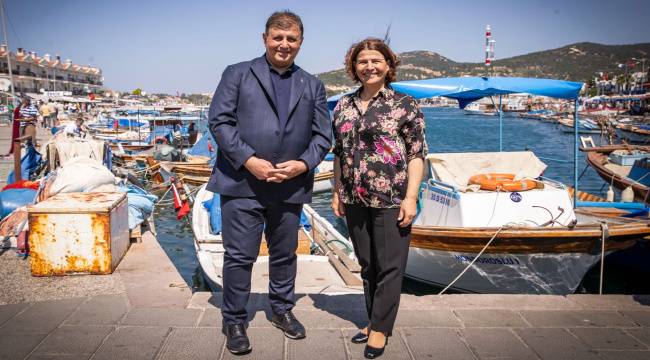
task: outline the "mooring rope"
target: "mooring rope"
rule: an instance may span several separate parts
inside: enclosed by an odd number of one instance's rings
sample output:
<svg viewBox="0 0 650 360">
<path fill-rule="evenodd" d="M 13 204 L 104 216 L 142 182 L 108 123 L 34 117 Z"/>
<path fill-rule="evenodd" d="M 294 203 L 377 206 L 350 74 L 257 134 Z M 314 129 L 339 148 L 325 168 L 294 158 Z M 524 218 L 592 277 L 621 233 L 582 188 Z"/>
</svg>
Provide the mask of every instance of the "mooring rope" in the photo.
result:
<svg viewBox="0 0 650 360">
<path fill-rule="evenodd" d="M 492 237 L 481 250 L 474 258 L 463 270 L 460 274 L 441 291 L 437 295 L 442 295 L 443 294 L 459 280 L 469 268 L 473 266 L 473 265 L 480 257 L 483 253 L 497 236 L 505 227 L 506 226 L 501 226 Z"/>
</svg>

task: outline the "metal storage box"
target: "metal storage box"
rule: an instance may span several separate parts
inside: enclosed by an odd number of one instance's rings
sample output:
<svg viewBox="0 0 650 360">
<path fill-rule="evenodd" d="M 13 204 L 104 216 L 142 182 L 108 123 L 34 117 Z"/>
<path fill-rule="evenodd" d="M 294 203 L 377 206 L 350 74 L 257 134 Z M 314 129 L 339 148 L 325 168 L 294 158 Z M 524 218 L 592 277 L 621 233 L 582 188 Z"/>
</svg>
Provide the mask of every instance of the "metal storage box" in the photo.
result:
<svg viewBox="0 0 650 360">
<path fill-rule="evenodd" d="M 622 155 L 623 154 L 611 153 L 609 156 L 609 160 L 613 163 L 624 166 L 632 166 L 636 160 L 644 159 L 650 156 L 650 154 L 643 152 L 638 151 L 634 149 L 630 154 Z"/>
<path fill-rule="evenodd" d="M 33 276 L 42 276 L 80 274 L 109 274 L 113 272 L 130 246 L 129 236 L 127 199 L 125 193 L 66 193 L 56 195 L 44 201 L 28 207 L 31 271 Z"/>
</svg>

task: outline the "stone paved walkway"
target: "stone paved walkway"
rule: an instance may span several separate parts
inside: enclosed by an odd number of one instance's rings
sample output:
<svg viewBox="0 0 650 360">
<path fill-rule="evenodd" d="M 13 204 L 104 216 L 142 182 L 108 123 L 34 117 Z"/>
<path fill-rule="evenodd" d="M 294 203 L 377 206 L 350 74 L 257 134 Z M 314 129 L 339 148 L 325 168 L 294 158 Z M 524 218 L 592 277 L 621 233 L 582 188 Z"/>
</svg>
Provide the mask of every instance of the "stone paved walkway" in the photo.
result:
<svg viewBox="0 0 650 360">
<path fill-rule="evenodd" d="M 395 330 L 383 358 L 388 359 L 599 359 L 650 359 L 650 305 L 650 297 L 579 295 L 568 296 L 468 295 L 422 296 L 404 295 Z M 224 337 L 221 333 L 220 293 L 194 293 L 187 308 L 136 307 L 129 303 L 127 295 L 109 295 L 27 304 L 0 305 L 0 359 L 229 359 L 234 358 L 224 347 Z M 300 295 L 294 313 L 307 327 L 308 337 L 303 340 L 288 340 L 267 321 L 269 310 L 265 294 L 254 294 L 249 305 L 251 316 L 249 330 L 254 352 L 241 358 L 250 359 L 362 359 L 363 346 L 351 344 L 348 339 L 365 321 L 362 295 L 330 295 L 318 294 Z"/>
</svg>

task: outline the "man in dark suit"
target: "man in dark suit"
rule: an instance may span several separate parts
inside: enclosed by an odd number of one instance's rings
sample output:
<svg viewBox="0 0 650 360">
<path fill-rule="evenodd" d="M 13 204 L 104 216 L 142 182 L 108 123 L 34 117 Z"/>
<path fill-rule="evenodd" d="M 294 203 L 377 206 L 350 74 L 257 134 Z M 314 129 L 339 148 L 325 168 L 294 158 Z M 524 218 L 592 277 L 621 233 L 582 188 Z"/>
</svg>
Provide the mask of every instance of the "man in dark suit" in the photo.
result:
<svg viewBox="0 0 650 360">
<path fill-rule="evenodd" d="M 221 195 L 223 245 L 225 250 L 223 269 L 223 299 L 222 312 L 228 350 L 235 354 L 247 353 L 252 349 L 245 330 L 247 318 L 246 306 L 250 292 L 251 271 L 258 254 L 263 230 L 269 249 L 269 296 L 273 313 L 271 321 L 289 337 L 295 339 L 305 338 L 305 329 L 293 315 L 297 240 L 302 204 L 310 202 L 314 178 L 313 169 L 323 160 L 331 145 L 331 129 L 324 86 L 321 81 L 293 64 L 303 40 L 303 27 L 300 18 L 290 11 L 275 12 L 267 21 L 263 38 L 266 51 L 263 56 L 227 67 L 215 92 L 209 112 L 209 128 L 218 145 L 216 165 L 206 189 Z"/>
</svg>

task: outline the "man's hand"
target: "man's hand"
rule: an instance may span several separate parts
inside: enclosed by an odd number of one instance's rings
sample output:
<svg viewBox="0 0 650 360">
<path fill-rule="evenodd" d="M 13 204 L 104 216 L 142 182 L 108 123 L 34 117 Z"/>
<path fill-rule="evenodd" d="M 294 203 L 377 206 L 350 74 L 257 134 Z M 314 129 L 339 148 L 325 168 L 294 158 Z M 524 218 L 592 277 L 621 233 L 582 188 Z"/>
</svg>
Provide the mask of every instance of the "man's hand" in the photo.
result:
<svg viewBox="0 0 650 360">
<path fill-rule="evenodd" d="M 250 172 L 259 180 L 267 180 L 274 169 L 273 165 L 269 161 L 255 157 L 256 156 L 252 156 L 248 158 L 244 164 L 244 167 Z"/>
<path fill-rule="evenodd" d="M 284 181 L 295 177 L 307 171 L 308 170 L 307 166 L 303 161 L 297 160 L 292 160 L 277 164 L 275 169 L 271 170 L 270 175 L 266 180 L 269 182 L 275 182 L 279 183 Z"/>
</svg>

